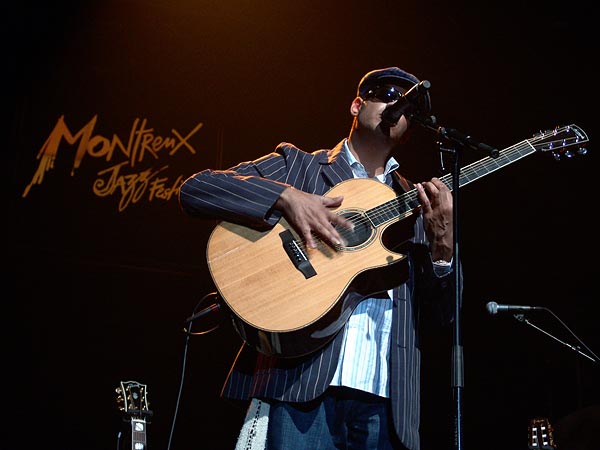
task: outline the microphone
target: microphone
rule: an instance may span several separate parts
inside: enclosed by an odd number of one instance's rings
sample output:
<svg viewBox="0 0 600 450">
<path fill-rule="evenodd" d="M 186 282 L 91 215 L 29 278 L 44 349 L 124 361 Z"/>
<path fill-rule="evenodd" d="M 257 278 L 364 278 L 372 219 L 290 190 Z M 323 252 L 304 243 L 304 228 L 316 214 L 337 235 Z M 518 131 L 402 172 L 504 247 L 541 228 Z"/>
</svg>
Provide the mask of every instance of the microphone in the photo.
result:
<svg viewBox="0 0 600 450">
<path fill-rule="evenodd" d="M 509 305 L 505 305 L 494 302 L 488 302 L 486 306 L 487 312 L 492 315 L 494 315 L 500 312 L 521 311 L 540 310 L 545 308 L 533 306 Z"/>
<path fill-rule="evenodd" d="M 402 115 L 408 112 L 412 115 L 417 114 L 427 115 L 431 110 L 431 103 L 428 90 L 432 84 L 428 80 L 424 80 L 416 84 L 392 105 L 386 108 L 382 114 L 382 121 L 387 125 L 392 126 L 396 124 Z"/>
</svg>

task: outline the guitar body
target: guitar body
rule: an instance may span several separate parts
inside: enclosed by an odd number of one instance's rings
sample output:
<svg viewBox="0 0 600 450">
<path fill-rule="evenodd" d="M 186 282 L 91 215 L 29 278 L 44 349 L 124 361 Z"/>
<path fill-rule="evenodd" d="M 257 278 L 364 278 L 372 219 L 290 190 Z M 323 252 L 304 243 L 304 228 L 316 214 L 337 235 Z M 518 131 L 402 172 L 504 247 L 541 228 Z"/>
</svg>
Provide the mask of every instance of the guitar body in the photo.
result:
<svg viewBox="0 0 600 450">
<path fill-rule="evenodd" d="M 302 355 L 318 348 L 328 342 L 339 331 L 362 296 L 393 287 L 393 271 L 388 271 L 369 284 L 367 291 L 355 291 L 358 279 L 362 282 L 369 271 L 392 266 L 405 258 L 402 254 L 388 250 L 383 244 L 383 235 L 388 226 L 396 220 L 375 228 L 363 216 L 364 211 L 377 206 L 383 201 L 395 199 L 397 194 L 388 186 L 372 179 L 350 179 L 335 186 L 326 194 L 331 197 L 344 195 L 343 205 L 334 212 L 345 216 L 355 223 L 355 231 L 347 235 L 348 244 L 336 248 L 319 240 L 317 249 L 307 249 L 295 230 L 283 219 L 271 230 L 262 232 L 224 221 L 213 230 L 207 249 L 207 260 L 211 275 L 221 296 L 234 315 L 234 324 L 246 342 L 265 354 L 290 357 Z M 297 266 L 298 254 L 306 256 L 311 269 L 309 274 Z M 339 301 L 350 291 L 357 292 L 346 303 Z M 286 249 L 293 246 L 298 253 L 289 253 Z M 290 241 L 286 244 L 282 235 L 287 235 Z"/>
</svg>

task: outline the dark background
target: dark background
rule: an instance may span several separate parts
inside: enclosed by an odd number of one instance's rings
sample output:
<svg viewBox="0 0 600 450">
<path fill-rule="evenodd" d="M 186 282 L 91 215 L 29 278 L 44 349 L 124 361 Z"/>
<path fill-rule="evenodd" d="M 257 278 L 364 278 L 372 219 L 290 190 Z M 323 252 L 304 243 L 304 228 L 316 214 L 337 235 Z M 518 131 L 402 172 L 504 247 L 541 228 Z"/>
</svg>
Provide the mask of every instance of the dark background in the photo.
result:
<svg viewBox="0 0 600 450">
<path fill-rule="evenodd" d="M 96 134 L 126 138 L 135 119 L 145 117 L 158 135 L 169 136 L 173 128 L 184 134 L 203 121 L 204 127 L 190 139 L 197 153 L 183 152 L 168 160 L 172 173 L 187 175 L 208 167 L 223 167 L 267 153 L 284 140 L 310 151 L 335 145 L 350 129 L 349 109 L 359 78 L 371 69 L 397 65 L 431 82 L 432 110 L 442 125 L 456 128 L 501 149 L 531 137 L 537 130 L 575 123 L 588 132 L 591 142 L 587 156 L 557 162 L 548 154 L 534 154 L 459 190 L 461 256 L 465 276 L 462 324 L 465 375 L 463 449 L 527 449 L 529 420 L 538 416 L 550 418 L 569 450 L 567 418 L 585 415 L 600 404 L 599 366 L 507 314 L 487 315 L 486 302 L 546 306 L 595 352 L 599 352 L 597 291 L 598 271 L 594 137 L 597 90 L 591 2 L 579 0 L 553 5 L 547 2 L 395 2 L 169 1 L 22 2 L 4 9 L 6 148 L 8 270 L 3 332 L 4 420 L 0 449 L 115 449 L 119 431 L 127 427 L 117 408 L 115 388 L 125 379 L 146 383 L 153 417 L 148 432 L 150 449 L 232 449 L 245 411 L 219 398 L 220 387 L 241 342 L 227 322 L 211 333 L 191 337 L 187 350 L 182 324 L 205 295 L 215 291 L 205 264 L 205 244 L 215 223 L 190 220 L 182 214 L 175 198 L 168 201 L 141 201 L 117 212 L 118 197 L 99 198 L 90 189 L 96 173 L 109 165 L 87 157 L 71 177 L 74 147 L 63 143 L 53 170 L 26 197 L 22 195 L 40 162 L 35 158 L 61 115 L 75 132 L 97 115 Z M 424 342 L 422 443 L 423 450 L 452 448 L 453 412 L 450 363 L 451 331 L 430 329 Z M 440 174 L 435 135 L 419 128 L 400 167 L 409 178 L 418 181 Z M 575 339 L 550 313 L 527 314 L 535 325 L 575 345 Z M 461 158 L 465 164 L 483 157 L 466 151 Z"/>
</svg>

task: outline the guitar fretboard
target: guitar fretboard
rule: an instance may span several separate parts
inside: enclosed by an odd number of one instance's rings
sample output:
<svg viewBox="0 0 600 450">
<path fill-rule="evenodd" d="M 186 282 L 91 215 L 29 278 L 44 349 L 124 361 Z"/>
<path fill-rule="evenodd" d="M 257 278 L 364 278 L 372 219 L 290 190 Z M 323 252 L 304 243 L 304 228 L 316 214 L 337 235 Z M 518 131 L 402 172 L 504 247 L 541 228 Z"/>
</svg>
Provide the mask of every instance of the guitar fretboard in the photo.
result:
<svg viewBox="0 0 600 450">
<path fill-rule="evenodd" d="M 132 436 L 132 450 L 146 450 L 146 441 L 147 437 L 146 430 L 146 421 L 143 419 L 131 418 Z"/>
<path fill-rule="evenodd" d="M 580 128 L 574 125 L 568 125 L 539 135 L 530 139 L 526 139 L 499 152 L 497 158 L 487 157 L 461 168 L 459 176 L 459 187 L 462 187 L 484 176 L 496 171 L 537 151 L 545 152 L 558 150 L 588 142 L 588 137 Z M 420 206 L 416 188 L 369 210 L 365 214 L 369 222 L 376 227 L 390 221 L 410 215 L 414 209 Z M 449 189 L 453 190 L 452 174 L 448 174 L 439 178 Z"/>
</svg>

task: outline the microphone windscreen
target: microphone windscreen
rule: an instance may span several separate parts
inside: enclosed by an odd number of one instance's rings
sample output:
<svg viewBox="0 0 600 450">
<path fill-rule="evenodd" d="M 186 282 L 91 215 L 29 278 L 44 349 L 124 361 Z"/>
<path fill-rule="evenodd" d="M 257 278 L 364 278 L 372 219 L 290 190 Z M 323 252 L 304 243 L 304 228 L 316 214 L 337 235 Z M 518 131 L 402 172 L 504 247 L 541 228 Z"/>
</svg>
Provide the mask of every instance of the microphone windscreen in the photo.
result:
<svg viewBox="0 0 600 450">
<path fill-rule="evenodd" d="M 488 302 L 486 306 L 488 313 L 493 315 L 497 313 L 498 309 L 498 304 L 495 302 Z"/>
</svg>

